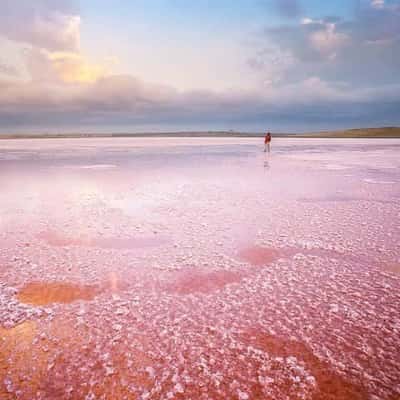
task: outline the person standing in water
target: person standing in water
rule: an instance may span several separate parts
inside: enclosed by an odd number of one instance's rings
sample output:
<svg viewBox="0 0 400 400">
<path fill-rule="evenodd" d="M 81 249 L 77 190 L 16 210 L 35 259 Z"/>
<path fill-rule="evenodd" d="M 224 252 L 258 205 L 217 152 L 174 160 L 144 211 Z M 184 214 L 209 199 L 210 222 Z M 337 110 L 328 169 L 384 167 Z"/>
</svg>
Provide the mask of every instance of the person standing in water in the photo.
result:
<svg viewBox="0 0 400 400">
<path fill-rule="evenodd" d="M 270 151 L 270 147 L 271 139 L 272 137 L 270 132 L 269 131 L 266 135 L 264 140 L 265 146 L 264 152 L 267 152 L 267 148 L 268 150 L 268 154 Z"/>
</svg>

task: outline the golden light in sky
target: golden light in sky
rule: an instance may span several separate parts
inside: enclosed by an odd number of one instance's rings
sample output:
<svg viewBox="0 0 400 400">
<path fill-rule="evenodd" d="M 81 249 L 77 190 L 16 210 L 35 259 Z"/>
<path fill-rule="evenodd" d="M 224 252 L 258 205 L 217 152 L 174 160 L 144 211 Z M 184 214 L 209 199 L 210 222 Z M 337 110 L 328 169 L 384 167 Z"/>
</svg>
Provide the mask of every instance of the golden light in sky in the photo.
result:
<svg viewBox="0 0 400 400">
<path fill-rule="evenodd" d="M 58 77 L 63 81 L 69 83 L 93 83 L 101 77 L 106 75 L 108 68 L 102 65 L 89 62 L 83 55 L 75 53 L 65 52 L 55 52 L 49 54 L 49 58 Z"/>
</svg>

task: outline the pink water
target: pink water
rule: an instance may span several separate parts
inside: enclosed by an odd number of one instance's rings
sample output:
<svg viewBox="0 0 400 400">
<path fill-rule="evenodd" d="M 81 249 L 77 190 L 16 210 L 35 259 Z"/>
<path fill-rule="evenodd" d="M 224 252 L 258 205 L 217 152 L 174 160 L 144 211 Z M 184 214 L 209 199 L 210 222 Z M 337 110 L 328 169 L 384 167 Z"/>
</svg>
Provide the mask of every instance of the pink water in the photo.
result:
<svg viewBox="0 0 400 400">
<path fill-rule="evenodd" d="M 400 398 L 400 140 L 274 139 L 271 156 L 264 154 L 258 139 L 59 139 L 0 141 L 0 399 L 86 399 L 392 399 Z"/>
</svg>

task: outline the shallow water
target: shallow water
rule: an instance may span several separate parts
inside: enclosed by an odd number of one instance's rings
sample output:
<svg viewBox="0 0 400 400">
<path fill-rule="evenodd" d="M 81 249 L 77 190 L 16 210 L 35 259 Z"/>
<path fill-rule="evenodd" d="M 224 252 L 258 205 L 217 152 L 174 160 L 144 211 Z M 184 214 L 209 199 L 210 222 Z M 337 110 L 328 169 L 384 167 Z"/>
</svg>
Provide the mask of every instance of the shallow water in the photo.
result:
<svg viewBox="0 0 400 400">
<path fill-rule="evenodd" d="M 259 139 L 112 139 L 0 140 L 0 399 L 8 399 L 363 399 L 397 399 L 400 395 L 400 274 L 400 139 L 274 139 L 271 154 L 264 154 Z"/>
</svg>

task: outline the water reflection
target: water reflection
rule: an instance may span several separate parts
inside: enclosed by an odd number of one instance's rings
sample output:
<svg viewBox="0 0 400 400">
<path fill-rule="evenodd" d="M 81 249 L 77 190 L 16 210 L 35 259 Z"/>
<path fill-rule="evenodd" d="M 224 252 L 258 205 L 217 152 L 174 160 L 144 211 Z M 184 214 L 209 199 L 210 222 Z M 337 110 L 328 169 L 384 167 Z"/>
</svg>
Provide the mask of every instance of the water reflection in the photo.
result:
<svg viewBox="0 0 400 400">
<path fill-rule="evenodd" d="M 264 170 L 267 171 L 270 169 L 270 155 L 269 151 L 268 153 L 266 152 L 264 156 Z"/>
</svg>

